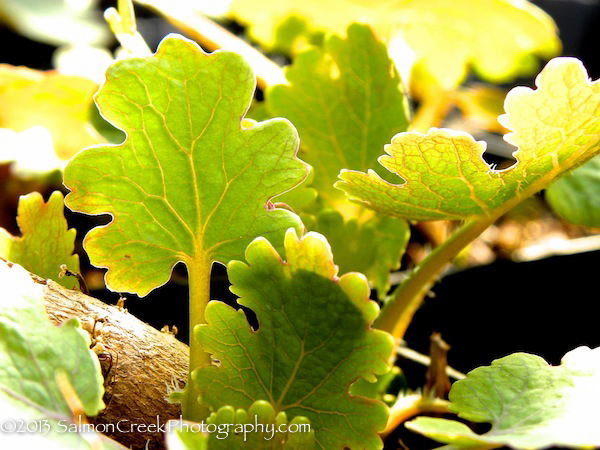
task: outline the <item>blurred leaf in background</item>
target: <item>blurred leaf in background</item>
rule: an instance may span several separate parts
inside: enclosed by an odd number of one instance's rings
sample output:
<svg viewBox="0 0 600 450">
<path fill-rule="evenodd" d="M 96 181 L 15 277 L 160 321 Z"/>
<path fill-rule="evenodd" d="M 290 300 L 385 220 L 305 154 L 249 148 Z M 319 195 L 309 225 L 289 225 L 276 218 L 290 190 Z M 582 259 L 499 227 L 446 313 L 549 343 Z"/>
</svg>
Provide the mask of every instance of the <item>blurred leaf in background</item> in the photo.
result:
<svg viewBox="0 0 600 450">
<path fill-rule="evenodd" d="M 51 45 L 80 44 L 87 44 L 104 45 L 109 43 L 112 38 L 109 30 L 106 26 L 99 11 L 94 9 L 98 2 L 94 0 L 0 0 L 0 20 L 13 28 L 19 33 L 31 39 L 43 42 Z"/>
<path fill-rule="evenodd" d="M 290 17 L 295 16 L 300 23 L 296 33 L 289 33 L 290 39 L 297 39 L 317 31 L 343 33 L 351 22 L 360 21 L 370 24 L 381 38 L 388 41 L 392 55 L 395 49 L 408 47 L 414 52 L 416 65 L 413 71 L 422 79 L 448 89 L 456 88 L 464 79 L 470 66 L 484 79 L 494 82 L 507 81 L 521 75 L 532 75 L 537 68 L 536 55 L 546 59 L 557 55 L 561 48 L 556 27 L 550 16 L 528 1 L 500 0 L 460 0 L 449 2 L 442 0 L 411 0 L 400 2 L 389 0 L 380 2 L 348 0 L 270 0 L 250 2 L 243 0 L 232 0 L 228 16 L 249 26 L 249 35 L 268 50 L 282 46 L 280 27 L 290 27 Z M 398 67 L 403 67 L 403 61 L 396 61 Z M 298 48 L 292 43 L 285 44 L 292 48 Z"/>
<path fill-rule="evenodd" d="M 104 142 L 104 138 L 96 131 L 89 121 L 93 103 L 92 97 L 98 87 L 97 83 L 85 78 L 0 64 L 0 131 L 5 138 L 0 143 L 0 161 L 17 161 L 27 169 L 33 165 L 36 171 L 44 171 L 45 166 L 47 171 L 62 168 L 68 159 L 84 147 Z M 54 151 L 54 156 L 50 150 L 49 140 Z"/>
</svg>

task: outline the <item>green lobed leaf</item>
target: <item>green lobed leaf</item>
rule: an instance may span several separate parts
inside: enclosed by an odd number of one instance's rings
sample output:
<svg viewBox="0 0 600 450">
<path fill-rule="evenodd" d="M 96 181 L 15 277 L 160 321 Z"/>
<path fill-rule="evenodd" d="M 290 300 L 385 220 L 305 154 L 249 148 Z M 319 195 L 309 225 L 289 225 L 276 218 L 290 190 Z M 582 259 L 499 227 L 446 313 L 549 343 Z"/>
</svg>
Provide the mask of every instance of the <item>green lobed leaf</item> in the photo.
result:
<svg viewBox="0 0 600 450">
<path fill-rule="evenodd" d="M 549 62 L 536 79 L 537 90 L 519 87 L 509 92 L 505 102 L 506 115 L 500 117 L 502 125 L 514 131 L 504 138 L 519 149 L 514 154 L 517 164 L 505 170 L 492 170 L 482 158 L 486 143 L 476 141 L 466 133 L 434 128 L 426 135 L 412 132 L 397 134 L 385 149 L 387 155 L 378 159 L 382 165 L 405 180 L 404 184 L 388 183 L 371 170 L 367 173 L 343 170 L 336 185 L 353 200 L 373 209 L 394 216 L 417 220 L 462 219 L 474 216 L 492 216 L 506 203 L 515 203 L 543 188 L 557 177 L 590 159 L 600 151 L 600 82 L 591 83 L 581 62 L 572 58 L 557 58 Z"/>
<path fill-rule="evenodd" d="M 318 202 L 312 205 L 312 212 L 319 214 L 318 207 L 333 208 L 341 212 L 347 221 L 337 218 L 333 227 L 329 226 L 335 212 L 326 213 L 319 219 L 315 230 L 325 235 L 333 247 L 341 272 L 358 271 L 365 274 L 382 295 L 389 286 L 389 272 L 398 267 L 401 255 L 404 250 L 407 225 L 398 220 L 384 220 L 368 223 L 364 217 L 358 223 L 355 219 L 365 212 L 363 208 L 357 208 L 347 202 L 342 193 L 333 187 L 339 171 L 345 168 L 360 170 L 366 170 L 374 166 L 382 146 L 397 132 L 406 130 L 408 123 L 408 111 L 399 76 L 383 44 L 366 25 L 354 24 L 347 28 L 347 37 L 328 36 L 323 49 L 313 48 L 297 56 L 292 66 L 285 69 L 289 85 L 277 85 L 267 91 L 266 103 L 271 113 L 289 118 L 297 128 L 301 139 L 301 156 L 313 167 L 314 179 L 311 185 L 318 191 Z M 378 246 L 360 239 L 381 233 L 391 240 Z M 394 226 L 399 235 L 394 235 Z"/>
<path fill-rule="evenodd" d="M 276 415 L 272 405 L 260 399 L 251 405 L 247 410 L 224 406 L 210 415 L 205 424 L 184 423 L 180 428 L 176 428 L 167 434 L 167 448 L 181 448 L 186 450 L 247 449 L 259 450 L 274 449 L 296 449 L 309 450 L 314 448 L 314 432 L 310 431 L 310 423 L 306 418 L 298 416 L 288 423 L 286 414 L 282 412 Z M 203 424 L 207 433 L 201 433 Z"/>
<path fill-rule="evenodd" d="M 405 424 L 410 429 L 459 448 L 466 448 L 484 444 L 526 449 L 538 449 L 555 445 L 584 448 L 600 446 L 600 432 L 593 409 L 600 399 L 600 348 L 592 349 L 581 347 L 566 354 L 560 366 L 552 367 L 538 356 L 522 353 L 516 353 L 492 362 L 491 366 L 481 367 L 469 372 L 466 379 L 457 382 L 453 385 L 449 395 L 451 402 L 450 409 L 461 417 L 474 422 L 490 422 L 493 429 L 482 435 L 476 434 L 465 425 L 452 420 L 421 417 Z"/>
<path fill-rule="evenodd" d="M 65 200 L 68 208 L 90 214 L 112 214 L 113 220 L 108 226 L 95 228 L 86 235 L 84 245 L 93 265 L 108 268 L 106 283 L 111 290 L 136 293 L 142 296 L 168 281 L 173 266 L 179 261 L 185 262 L 189 271 L 207 271 L 213 261 L 225 262 L 242 257 L 246 246 L 255 236 L 263 235 L 278 243 L 287 227 L 301 227 L 298 217 L 289 211 L 273 208 L 268 199 L 297 185 L 306 176 L 307 168 L 295 156 L 298 140 L 295 130 L 287 120 L 275 119 L 245 127 L 241 123 L 254 93 L 255 79 L 250 67 L 239 54 L 219 51 L 207 55 L 192 41 L 172 35 L 163 40 L 154 56 L 119 61 L 108 70 L 106 82 L 96 96 L 99 111 L 110 123 L 127 133 L 127 140 L 119 146 L 108 145 L 91 148 L 79 153 L 65 170 L 65 185 L 72 191 Z"/>
<path fill-rule="evenodd" d="M 21 197 L 19 201 L 17 221 L 23 235 L 22 237 L 13 237 L 4 229 L 0 227 L 0 257 L 22 266 L 31 272 L 43 278 L 49 278 L 71 289 L 79 285 L 77 280 L 72 277 L 59 278 L 60 266 L 64 264 L 72 271 L 79 272 L 79 256 L 73 254 L 76 229 L 69 229 L 64 214 L 63 194 L 56 190 L 45 204 L 42 195 L 36 192 Z"/>
<path fill-rule="evenodd" d="M 293 64 L 285 72 L 290 85 L 277 85 L 267 91 L 266 101 L 269 109 L 274 115 L 280 115 L 291 120 L 298 130 L 301 141 L 301 155 L 315 170 L 313 185 L 329 207 L 336 207 L 345 202 L 342 193 L 334 189 L 333 185 L 341 169 L 365 170 L 374 166 L 382 146 L 396 133 L 406 130 L 408 124 L 406 100 L 402 91 L 399 75 L 389 57 L 385 45 L 375 37 L 371 29 L 367 25 L 354 24 L 348 27 L 346 39 L 333 35 L 326 39 L 323 49 L 313 48 L 297 56 Z"/>
<path fill-rule="evenodd" d="M 326 236 L 331 247 L 341 274 L 356 271 L 365 274 L 378 292 L 379 297 L 383 298 L 389 289 L 389 271 L 399 268 L 401 258 L 407 246 L 410 232 L 408 224 L 405 220 L 383 216 L 375 217 L 365 222 L 359 222 L 356 218 L 345 221 L 342 215 L 335 210 L 327 209 L 317 215 L 313 230 Z"/>
<path fill-rule="evenodd" d="M 56 380 L 56 375 L 59 371 L 65 373 L 83 406 L 85 413 L 90 416 L 96 415 L 104 406 L 102 399 L 104 391 L 101 369 L 97 358 L 90 348 L 90 338 L 75 318 L 58 327 L 51 323 L 45 309 L 42 286 L 33 282 L 28 273 L 20 266 L 0 263 L 0 285 L 3 292 L 0 298 L 0 420 L 3 424 L 3 432 L 15 421 L 35 421 L 46 420 L 50 429 L 37 429 L 38 433 L 2 433 L 2 443 L 10 448 L 31 444 L 33 448 L 90 448 L 77 433 L 65 431 L 60 425 L 69 426 L 74 419 Z"/>
<path fill-rule="evenodd" d="M 545 192 L 545 197 L 549 205 L 558 215 L 574 224 L 600 228 L 600 156 L 596 156 L 586 163 L 572 172 L 565 175 L 548 187 Z"/>
<path fill-rule="evenodd" d="M 376 432 L 384 429 L 387 418 L 387 407 L 379 401 L 348 395 L 349 386 L 360 377 L 375 381 L 375 375 L 386 373 L 394 344 L 388 334 L 369 328 L 378 312 L 377 304 L 368 299 L 369 287 L 363 275 L 353 273 L 337 278 L 330 248 L 322 236 L 311 232 L 299 240 L 291 229 L 285 237 L 286 263 L 265 238 L 258 238 L 249 245 L 246 254 L 247 264 L 235 261 L 229 264 L 228 271 L 234 293 L 240 297 L 239 303 L 250 308 L 256 313 L 260 329 L 254 332 L 249 326 L 244 314 L 220 302 L 211 302 L 206 311 L 207 324 L 195 328 L 196 337 L 220 364 L 197 369 L 193 374 L 204 403 L 215 409 L 227 404 L 237 408 L 247 408 L 257 400 L 264 400 L 273 405 L 276 413 L 285 412 L 288 418 L 303 416 L 309 419 L 318 448 L 381 448 L 382 444 Z"/>
</svg>

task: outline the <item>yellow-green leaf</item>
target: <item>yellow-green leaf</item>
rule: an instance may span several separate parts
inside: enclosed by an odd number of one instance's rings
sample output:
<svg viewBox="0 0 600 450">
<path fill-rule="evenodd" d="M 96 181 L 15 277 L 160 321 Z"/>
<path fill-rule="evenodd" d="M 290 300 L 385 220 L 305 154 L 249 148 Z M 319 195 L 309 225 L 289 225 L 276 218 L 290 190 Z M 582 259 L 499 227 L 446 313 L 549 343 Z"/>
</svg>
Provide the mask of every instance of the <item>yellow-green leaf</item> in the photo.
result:
<svg viewBox="0 0 600 450">
<path fill-rule="evenodd" d="M 533 4 L 523 0 L 408 0 L 401 1 L 391 0 L 376 2 L 361 0 L 271 0 L 259 2 L 250 2 L 243 0 L 233 0 L 230 9 L 230 16 L 250 26 L 250 35 L 267 48 L 271 48 L 277 43 L 278 29 L 292 14 L 302 18 L 310 27 L 307 31 L 328 31 L 342 33 L 351 22 L 360 21 L 370 24 L 380 36 L 390 42 L 397 38 L 403 39 L 414 52 L 418 71 L 423 71 L 434 78 L 437 83 L 447 88 L 454 88 L 463 80 L 471 64 L 482 77 L 494 81 L 506 80 L 522 74 L 529 74 L 535 67 L 534 54 L 544 57 L 552 57 L 559 53 L 561 47 L 555 24 L 549 16 Z"/>
<path fill-rule="evenodd" d="M 290 85 L 278 85 L 267 91 L 267 106 L 273 114 L 288 118 L 297 127 L 301 142 L 301 155 L 314 169 L 314 186 L 328 207 L 343 208 L 346 202 L 342 193 L 333 187 L 340 169 L 366 170 L 374 165 L 383 145 L 395 134 L 408 128 L 408 114 L 405 97 L 400 84 L 400 79 L 383 43 L 376 38 L 369 26 L 354 24 L 348 28 L 346 39 L 333 35 L 326 40 L 323 50 L 315 48 L 301 54 L 285 72 Z"/>
<path fill-rule="evenodd" d="M 326 209 L 316 215 L 316 220 L 312 229 L 326 236 L 331 247 L 341 274 L 356 271 L 365 274 L 378 293 L 379 298 L 384 298 L 390 286 L 389 277 L 390 271 L 399 269 L 400 261 L 408 243 L 410 231 L 407 221 L 393 217 L 379 216 L 374 217 L 367 221 L 361 222 L 354 218 L 346 221 L 338 211 Z"/>
<path fill-rule="evenodd" d="M 398 134 L 386 148 L 387 155 L 378 159 L 382 165 L 406 181 L 395 184 L 385 181 L 372 170 L 366 173 L 343 170 L 336 186 L 343 190 L 354 200 L 368 207 L 390 215 L 418 220 L 461 219 L 476 216 L 493 216 L 543 188 L 557 177 L 590 159 L 600 151 L 600 82 L 591 83 L 581 62 L 571 58 L 556 58 L 549 63 L 536 79 L 537 90 L 521 87 L 515 88 L 508 94 L 505 104 L 506 114 L 500 118 L 503 125 L 514 132 L 504 136 L 508 142 L 519 147 L 514 156 L 518 163 L 508 169 L 497 171 L 489 167 L 482 158 L 486 143 L 476 141 L 466 133 L 434 128 L 426 135 L 411 132 Z"/>
<path fill-rule="evenodd" d="M 65 185 L 72 191 L 65 200 L 69 208 L 90 214 L 112 214 L 113 220 L 108 226 L 95 228 L 86 235 L 84 245 L 93 265 L 108 268 L 106 282 L 109 289 L 143 295 L 168 281 L 173 266 L 180 261 L 185 262 L 191 275 L 207 278 L 213 261 L 227 262 L 232 258 L 242 259 L 247 243 L 261 234 L 281 243 L 285 229 L 301 226 L 298 217 L 289 211 L 272 207 L 269 199 L 297 185 L 306 176 L 307 168 L 295 155 L 298 143 L 296 131 L 287 120 L 279 119 L 243 126 L 242 119 L 247 110 L 255 88 L 254 76 L 248 64 L 237 54 L 229 52 L 206 54 L 193 42 L 178 36 L 169 36 L 162 41 L 156 54 L 146 58 L 133 58 L 118 62 L 109 69 L 106 82 L 95 98 L 103 117 L 127 133 L 127 140 L 119 146 L 107 145 L 85 150 L 72 159 L 65 171 Z M 209 287 L 192 286 L 191 297 L 209 295 L 200 291 Z"/>
<path fill-rule="evenodd" d="M 19 203 L 17 221 L 23 236 L 19 237 L 13 237 L 5 230 L 0 227 L 0 256 L 12 262 L 22 266 L 31 272 L 43 278 L 49 278 L 69 288 L 77 287 L 77 281 L 71 277 L 59 278 L 60 266 L 64 264 L 70 271 L 79 272 L 79 256 L 73 254 L 76 229 L 69 229 L 64 214 L 63 195 L 57 191 L 50 196 L 48 203 L 44 203 L 42 196 L 36 192 L 21 197 Z"/>
<path fill-rule="evenodd" d="M 59 159 L 66 161 L 83 147 L 103 142 L 104 140 L 89 122 L 93 95 L 98 87 L 96 83 L 82 77 L 62 75 L 55 72 L 44 72 L 2 64 L 0 69 L 0 127 L 20 132 L 35 126 L 42 126 L 48 129 L 52 135 L 55 151 Z"/>
</svg>

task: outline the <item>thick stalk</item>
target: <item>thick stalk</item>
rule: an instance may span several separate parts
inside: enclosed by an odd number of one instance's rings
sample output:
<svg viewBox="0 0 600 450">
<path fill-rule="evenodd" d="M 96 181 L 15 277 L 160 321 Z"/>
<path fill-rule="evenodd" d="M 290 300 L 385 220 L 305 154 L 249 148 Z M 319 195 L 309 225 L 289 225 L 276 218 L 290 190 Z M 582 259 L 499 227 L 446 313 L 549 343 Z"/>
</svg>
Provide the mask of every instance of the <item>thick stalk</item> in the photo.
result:
<svg viewBox="0 0 600 450">
<path fill-rule="evenodd" d="M 466 223 L 441 245 L 431 252 L 415 269 L 411 276 L 394 291 L 375 322 L 374 327 L 388 332 L 398 339 L 402 338 L 414 314 L 438 276 L 449 262 L 465 247 L 476 238 L 496 220 L 497 216 L 493 217 L 471 220 Z"/>
<path fill-rule="evenodd" d="M 196 339 L 194 333 L 194 326 L 206 323 L 205 318 L 205 310 L 207 305 L 210 300 L 210 282 L 211 262 L 204 262 L 193 264 L 188 264 L 189 294 L 189 308 L 190 312 L 189 325 L 189 335 L 190 359 L 188 377 L 185 393 L 185 398 L 182 403 L 182 412 L 185 419 L 199 422 L 209 416 L 209 410 L 203 406 L 198 402 L 199 394 L 192 380 L 192 375 L 194 370 L 200 367 L 206 366 L 211 364 L 211 359 L 209 354 L 203 350 L 202 346 Z"/>
</svg>

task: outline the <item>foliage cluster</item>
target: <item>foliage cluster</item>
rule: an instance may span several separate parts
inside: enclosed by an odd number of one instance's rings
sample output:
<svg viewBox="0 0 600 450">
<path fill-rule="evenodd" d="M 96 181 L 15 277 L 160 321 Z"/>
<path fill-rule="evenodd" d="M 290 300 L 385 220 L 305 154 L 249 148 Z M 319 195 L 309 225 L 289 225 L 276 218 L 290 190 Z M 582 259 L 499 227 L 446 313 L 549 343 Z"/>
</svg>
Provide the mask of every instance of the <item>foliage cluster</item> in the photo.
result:
<svg viewBox="0 0 600 450">
<path fill-rule="evenodd" d="M 175 264 L 184 263 L 188 273 L 190 319 L 189 381 L 182 392 L 171 392 L 171 400 L 181 402 L 184 420 L 216 424 L 310 424 L 311 433 L 283 433 L 272 439 L 257 433 L 246 442 L 233 433 L 222 442 L 212 435 L 174 432 L 165 437 L 169 448 L 269 448 L 382 449 L 384 437 L 401 425 L 455 449 L 511 447 L 529 449 L 557 445 L 586 448 L 600 445 L 592 408 L 598 396 L 600 351 L 582 347 L 567 354 L 558 368 L 531 354 L 515 353 L 476 369 L 453 384 L 446 402 L 444 358 L 433 359 L 424 392 L 397 390 L 400 342 L 422 300 L 449 263 L 465 264 L 474 241 L 515 207 L 545 189 L 548 207 L 564 220 L 583 227 L 600 227 L 598 196 L 600 137 L 600 84 L 590 81 L 582 63 L 574 58 L 552 58 L 535 78 L 535 88 L 516 87 L 505 95 L 500 88 L 488 85 L 464 86 L 471 72 L 487 83 L 501 83 L 538 72 L 538 57 L 549 59 L 561 52 L 555 24 L 544 12 L 526 1 L 486 0 L 381 2 L 375 5 L 345 0 L 250 2 L 233 0 L 223 15 L 247 26 L 248 36 L 265 51 L 283 52 L 292 62 L 283 72 L 263 55 L 226 32 L 186 2 L 139 1 L 151 7 L 214 52 L 208 54 L 194 41 L 179 35 L 166 36 L 153 54 L 138 31 L 130 0 L 104 14 L 122 48 L 115 57 L 104 53 L 107 70 L 86 71 L 65 52 L 55 73 L 1 65 L 0 70 L 0 160 L 11 163 L 11 178 L 50 186 L 57 174 L 69 194 L 53 193 L 46 204 L 38 192 L 21 197 L 17 220 L 23 236 L 17 238 L 0 227 L 0 257 L 15 264 L 0 264 L 0 420 L 18 417 L 49 422 L 53 431 L 35 439 L 69 449 L 78 436 L 56 433 L 56 425 L 74 415 L 95 416 L 104 406 L 101 368 L 86 336 L 75 319 L 56 329 L 43 312 L 43 294 L 21 267 L 75 289 L 73 278 L 58 278 L 59 271 L 81 272 L 73 228 L 69 230 L 62 208 L 90 215 L 110 214 L 110 223 L 88 231 L 82 245 L 93 266 L 104 269 L 107 290 L 144 296 L 170 281 Z M 259 329 L 251 327 L 244 312 L 210 298 L 211 268 L 216 263 L 225 265 L 238 304 L 255 312 Z M 483 160 L 487 146 L 467 130 L 503 134 L 515 163 L 499 169 Z M 7 0 L 0 9 L 23 34 L 31 33 L 31 11 Z M 105 40 L 96 21 L 71 11 L 69 20 L 90 32 L 90 39 Z M 423 257 L 410 252 L 414 230 L 421 230 L 434 248 Z M 118 448 L 118 444 L 98 435 L 78 442 L 91 448 Z M 472 422 L 490 422 L 492 430 L 480 435 L 450 414 Z M 390 282 L 404 258 L 413 264 L 401 284 Z M 454 107 L 463 111 L 462 127 L 448 128 Z M 256 79 L 264 94 L 263 102 L 255 97 Z M 430 412 L 446 412 L 445 418 L 418 416 Z M 56 43 L 65 37 L 47 30 Z"/>
</svg>

